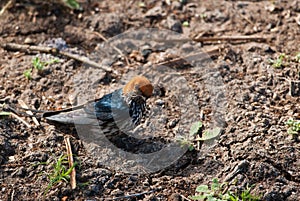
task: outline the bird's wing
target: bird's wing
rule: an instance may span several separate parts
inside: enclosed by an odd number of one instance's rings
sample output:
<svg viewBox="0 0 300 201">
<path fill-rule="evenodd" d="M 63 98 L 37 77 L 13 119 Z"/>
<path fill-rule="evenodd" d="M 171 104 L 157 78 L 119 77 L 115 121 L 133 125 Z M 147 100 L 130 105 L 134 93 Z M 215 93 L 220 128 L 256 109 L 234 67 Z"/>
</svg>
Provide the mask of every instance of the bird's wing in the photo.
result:
<svg viewBox="0 0 300 201">
<path fill-rule="evenodd" d="M 96 100 L 90 101 L 85 104 L 63 110 L 50 112 L 46 112 L 41 116 L 49 120 L 64 123 L 87 124 L 95 124 L 98 120 L 102 121 L 106 121 L 113 120 L 114 117 L 112 113 L 119 110 L 124 109 L 123 102 L 122 97 L 122 91 L 123 90 L 119 89 Z"/>
<path fill-rule="evenodd" d="M 111 119 L 113 118 L 111 112 L 112 114 L 112 108 L 111 106 L 113 93 L 111 93 L 106 95 L 105 95 L 101 98 L 89 103 L 83 108 L 85 113 L 92 115 L 96 118 L 100 120 L 106 121 Z"/>
</svg>

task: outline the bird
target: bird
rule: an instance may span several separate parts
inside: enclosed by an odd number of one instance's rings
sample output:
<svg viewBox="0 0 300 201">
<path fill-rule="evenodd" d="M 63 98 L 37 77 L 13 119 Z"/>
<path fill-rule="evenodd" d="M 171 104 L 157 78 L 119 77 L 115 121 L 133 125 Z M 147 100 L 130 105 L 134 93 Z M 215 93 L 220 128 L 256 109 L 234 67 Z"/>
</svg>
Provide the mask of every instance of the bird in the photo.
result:
<svg viewBox="0 0 300 201">
<path fill-rule="evenodd" d="M 146 77 L 142 76 L 135 76 L 122 88 L 116 90 L 111 93 L 105 95 L 100 98 L 95 100 L 89 101 L 85 104 L 62 110 L 56 111 L 47 111 L 42 114 L 42 117 L 50 121 L 66 124 L 86 125 L 93 124 L 97 124 L 101 126 L 104 126 L 112 123 L 120 128 L 124 130 L 128 129 L 132 129 L 140 124 L 142 118 L 144 117 L 146 109 L 146 100 L 152 96 L 154 87 L 151 83 Z"/>
</svg>

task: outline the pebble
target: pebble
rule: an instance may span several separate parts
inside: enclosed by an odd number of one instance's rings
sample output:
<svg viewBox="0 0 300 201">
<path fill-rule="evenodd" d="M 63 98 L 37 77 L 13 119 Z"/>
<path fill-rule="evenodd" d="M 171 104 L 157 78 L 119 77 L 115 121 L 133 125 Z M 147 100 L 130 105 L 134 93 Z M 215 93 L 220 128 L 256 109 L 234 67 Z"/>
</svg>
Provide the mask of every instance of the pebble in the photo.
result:
<svg viewBox="0 0 300 201">
<path fill-rule="evenodd" d="M 173 128 L 177 125 L 178 121 L 177 119 L 175 119 L 171 120 L 168 124 L 169 129 L 170 128 Z"/>
<path fill-rule="evenodd" d="M 32 39 L 30 37 L 27 37 L 26 39 L 25 37 L 24 44 L 33 44 L 34 43 Z"/>
<path fill-rule="evenodd" d="M 161 106 L 165 104 L 165 101 L 161 99 L 157 99 L 155 102 L 156 105 Z"/>
</svg>

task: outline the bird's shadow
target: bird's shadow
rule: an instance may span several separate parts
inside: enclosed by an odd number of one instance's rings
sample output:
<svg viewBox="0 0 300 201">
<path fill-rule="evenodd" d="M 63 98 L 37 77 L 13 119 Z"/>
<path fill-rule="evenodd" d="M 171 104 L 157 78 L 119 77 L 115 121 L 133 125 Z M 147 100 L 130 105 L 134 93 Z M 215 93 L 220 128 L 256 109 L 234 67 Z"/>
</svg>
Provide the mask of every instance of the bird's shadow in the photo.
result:
<svg viewBox="0 0 300 201">
<path fill-rule="evenodd" d="M 78 139 L 82 140 L 86 144 L 91 144 L 91 143 L 100 147 L 108 147 L 118 149 L 135 154 L 147 154 L 156 152 L 161 150 L 168 142 L 162 138 L 151 137 L 144 139 L 137 138 L 129 135 L 119 130 L 117 126 L 111 126 L 110 124 L 109 130 L 102 128 L 106 125 L 78 125 L 70 124 L 68 125 L 56 122 L 47 121 L 54 125 L 55 125 L 56 129 L 63 133 L 70 133 Z"/>
</svg>

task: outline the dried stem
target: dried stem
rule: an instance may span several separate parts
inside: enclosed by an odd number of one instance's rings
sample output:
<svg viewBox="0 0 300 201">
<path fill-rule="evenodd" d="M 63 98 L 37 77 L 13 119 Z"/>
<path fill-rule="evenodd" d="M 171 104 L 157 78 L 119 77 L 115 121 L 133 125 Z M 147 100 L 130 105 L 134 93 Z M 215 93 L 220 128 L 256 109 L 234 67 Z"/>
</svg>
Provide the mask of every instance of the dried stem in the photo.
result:
<svg viewBox="0 0 300 201">
<path fill-rule="evenodd" d="M 91 66 L 92 67 L 99 68 L 107 72 L 111 72 L 113 70 L 109 67 L 107 67 L 93 61 L 92 61 L 88 58 L 87 57 L 74 54 L 64 51 L 62 51 L 56 48 L 42 46 L 24 45 L 12 43 L 4 43 L 6 44 L 2 44 L 1 47 L 6 50 L 16 51 L 22 51 L 26 52 L 35 51 L 47 53 L 55 55 L 60 55 L 65 56 L 72 59 L 79 61 Z"/>
<path fill-rule="evenodd" d="M 73 167 L 74 164 L 72 151 L 69 137 L 65 137 L 64 141 L 65 141 L 67 152 L 69 164 L 69 168 Z M 75 166 L 72 170 L 71 174 L 70 175 L 70 180 L 71 188 L 74 189 L 76 188 L 76 173 Z"/>
</svg>

